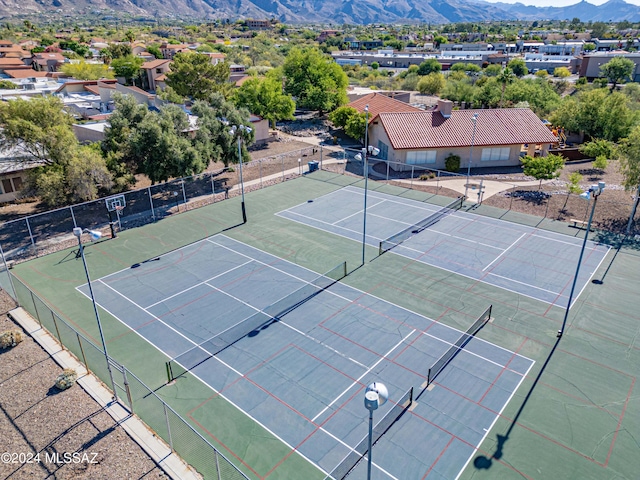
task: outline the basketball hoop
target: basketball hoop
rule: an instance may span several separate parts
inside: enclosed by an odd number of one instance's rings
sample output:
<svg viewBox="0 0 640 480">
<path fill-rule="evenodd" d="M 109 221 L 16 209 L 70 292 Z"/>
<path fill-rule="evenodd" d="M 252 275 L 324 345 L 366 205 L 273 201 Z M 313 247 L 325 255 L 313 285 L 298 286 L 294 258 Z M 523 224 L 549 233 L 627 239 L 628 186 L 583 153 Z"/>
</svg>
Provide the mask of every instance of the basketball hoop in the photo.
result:
<svg viewBox="0 0 640 480">
<path fill-rule="evenodd" d="M 115 205 L 115 210 L 118 214 L 121 213 L 121 212 L 124 208 L 125 207 L 121 205 L 117 205 L 116 207 Z"/>
</svg>

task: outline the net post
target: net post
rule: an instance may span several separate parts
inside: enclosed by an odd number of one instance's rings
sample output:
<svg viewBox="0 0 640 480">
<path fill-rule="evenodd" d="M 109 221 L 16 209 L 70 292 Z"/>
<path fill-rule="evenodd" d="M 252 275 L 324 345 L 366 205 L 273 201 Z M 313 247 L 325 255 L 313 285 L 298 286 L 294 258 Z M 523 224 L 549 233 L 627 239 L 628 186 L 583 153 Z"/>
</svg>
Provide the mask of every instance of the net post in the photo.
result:
<svg viewBox="0 0 640 480">
<path fill-rule="evenodd" d="M 168 381 L 167 383 L 171 383 L 173 381 L 171 368 L 170 363 L 170 361 L 166 361 L 168 362 L 165 362 L 167 375 Z"/>
</svg>

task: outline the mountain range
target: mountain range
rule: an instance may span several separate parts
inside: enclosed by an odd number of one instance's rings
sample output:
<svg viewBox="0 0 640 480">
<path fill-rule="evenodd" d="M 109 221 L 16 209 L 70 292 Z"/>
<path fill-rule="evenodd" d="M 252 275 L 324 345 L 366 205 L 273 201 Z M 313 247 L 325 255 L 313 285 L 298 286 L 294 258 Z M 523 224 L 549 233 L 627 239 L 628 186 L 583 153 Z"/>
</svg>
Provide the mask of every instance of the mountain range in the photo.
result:
<svg viewBox="0 0 640 480">
<path fill-rule="evenodd" d="M 125 13 L 144 18 L 176 18 L 199 20 L 222 18 L 274 18 L 285 23 L 365 24 L 378 23 L 427 23 L 476 22 L 506 20 L 570 20 L 577 17 L 584 22 L 592 21 L 615 22 L 626 20 L 632 22 L 640 22 L 640 7 L 621 0 L 611 0 L 601 6 L 582 1 L 573 5 L 561 7 L 538 7 L 521 4 L 491 3 L 480 0 L 335 0 L 330 2 L 323 0 L 0 0 L 0 16 L 10 20 L 18 11 L 21 19 L 30 14 L 53 13 L 74 15 L 81 14 L 100 14 L 109 15 Z"/>
</svg>

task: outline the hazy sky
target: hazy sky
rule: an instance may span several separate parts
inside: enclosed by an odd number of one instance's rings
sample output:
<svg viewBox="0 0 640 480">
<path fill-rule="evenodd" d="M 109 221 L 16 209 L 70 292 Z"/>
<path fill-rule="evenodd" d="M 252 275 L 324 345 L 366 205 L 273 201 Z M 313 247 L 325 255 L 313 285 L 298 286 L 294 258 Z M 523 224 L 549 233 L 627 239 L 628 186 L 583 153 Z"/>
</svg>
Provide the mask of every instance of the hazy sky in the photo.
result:
<svg viewBox="0 0 640 480">
<path fill-rule="evenodd" d="M 485 0 L 492 3 L 497 1 L 501 1 L 505 3 L 522 3 L 526 5 L 533 5 L 541 7 L 552 6 L 557 6 L 557 7 L 570 5 L 574 4 L 579 3 L 580 0 Z M 597 5 L 604 4 L 608 0 L 588 0 L 588 2 Z M 640 5 L 640 0 L 625 0 L 626 2 L 631 4 Z"/>
</svg>

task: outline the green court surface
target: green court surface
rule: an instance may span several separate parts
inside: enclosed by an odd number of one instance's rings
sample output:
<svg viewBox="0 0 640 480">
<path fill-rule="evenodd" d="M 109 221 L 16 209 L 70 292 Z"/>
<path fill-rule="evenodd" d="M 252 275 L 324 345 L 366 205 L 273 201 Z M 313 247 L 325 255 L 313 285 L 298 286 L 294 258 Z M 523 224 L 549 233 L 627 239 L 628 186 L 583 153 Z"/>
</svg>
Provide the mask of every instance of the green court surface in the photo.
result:
<svg viewBox="0 0 640 480">
<path fill-rule="evenodd" d="M 325 272 L 346 259 L 349 273 L 341 282 L 462 331 L 491 303 L 494 317 L 477 336 L 536 362 L 458 478 L 465 479 L 603 479 L 638 479 L 640 448 L 640 402 L 635 379 L 640 371 L 640 300 L 640 248 L 604 234 L 592 233 L 591 240 L 606 241 L 613 247 L 609 253 L 571 309 L 564 337 L 556 338 L 564 315 L 564 309 L 390 253 L 377 257 L 377 248 L 365 247 L 366 263 L 361 266 L 362 244 L 273 215 L 278 212 L 349 185 L 363 187 L 362 179 L 322 171 L 246 194 L 248 223 L 241 226 L 240 203 L 237 197 L 119 233 L 117 238 L 86 245 L 85 254 L 93 280 L 221 232 L 229 237 L 319 273 Z M 188 375 L 167 386 L 165 363 L 169 358 L 103 310 L 101 315 L 111 357 L 130 369 L 252 479 L 323 479 L 323 472 L 198 380 Z M 82 265 L 70 249 L 16 265 L 11 272 L 78 330 L 99 344 L 98 331 L 90 302 L 75 288 L 86 282 Z M 471 212 L 574 236 L 583 235 L 565 224 L 479 206 Z M 450 199 L 370 181 L 369 189 L 444 206 Z M 142 419 L 153 426 L 158 412 L 142 412 Z M 446 461 L 446 446 L 439 457 Z"/>
</svg>

